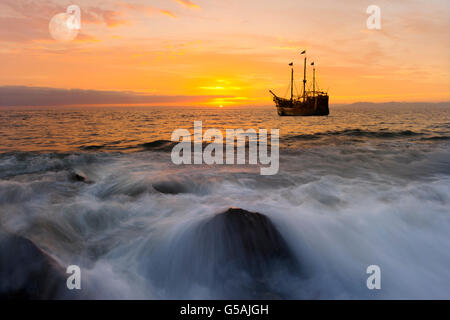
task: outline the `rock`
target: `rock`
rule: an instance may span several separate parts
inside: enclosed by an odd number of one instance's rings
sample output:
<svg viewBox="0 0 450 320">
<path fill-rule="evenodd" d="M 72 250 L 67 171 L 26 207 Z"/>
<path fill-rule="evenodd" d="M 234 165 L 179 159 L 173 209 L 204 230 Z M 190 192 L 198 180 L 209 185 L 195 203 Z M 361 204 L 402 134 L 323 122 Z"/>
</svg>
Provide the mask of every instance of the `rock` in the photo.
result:
<svg viewBox="0 0 450 320">
<path fill-rule="evenodd" d="M 71 181 L 78 182 L 83 182 L 88 184 L 92 184 L 93 182 L 85 175 L 81 173 L 72 172 L 69 174 L 69 178 Z"/>
<path fill-rule="evenodd" d="M 216 215 L 206 222 L 201 226 L 202 232 L 210 234 L 210 241 L 213 246 L 220 246 L 224 252 L 224 257 L 233 260 L 238 268 L 244 269 L 255 276 L 263 276 L 272 263 L 276 261 L 281 261 L 287 265 L 291 266 L 295 264 L 295 260 L 291 251 L 283 238 L 279 232 L 269 219 L 263 214 L 252 212 L 237 208 L 231 208 L 223 213 Z"/>
<path fill-rule="evenodd" d="M 40 249 L 31 241 L 25 238 L 0 230 L 0 299 L 57 299 L 74 298 L 74 293 L 68 290 L 66 286 L 66 277 L 65 270 L 58 265 L 56 261 L 49 256 Z"/>
<path fill-rule="evenodd" d="M 226 211 L 178 230 L 171 240 L 159 246 L 152 255 L 148 255 L 142 259 L 143 272 L 151 281 L 151 285 L 157 287 L 164 292 L 164 298 L 179 299 L 279 299 L 287 296 L 285 283 L 279 283 L 285 279 L 290 279 L 289 276 L 298 277 L 300 270 L 299 265 L 293 253 L 280 233 L 267 216 L 262 214 L 235 208 L 231 208 Z M 146 248 L 154 246 L 153 242 L 142 247 Z M 141 257 L 145 254 L 143 250 Z"/>
<path fill-rule="evenodd" d="M 71 180 L 81 182 L 85 182 L 86 180 L 86 178 L 78 174 L 74 173 L 73 172 L 70 176 Z"/>
<path fill-rule="evenodd" d="M 178 182 L 174 181 L 162 181 L 153 184 L 153 188 L 157 191 L 164 194 L 170 194 L 174 195 L 182 193 L 188 193 L 188 191 L 186 187 L 182 184 Z"/>
</svg>

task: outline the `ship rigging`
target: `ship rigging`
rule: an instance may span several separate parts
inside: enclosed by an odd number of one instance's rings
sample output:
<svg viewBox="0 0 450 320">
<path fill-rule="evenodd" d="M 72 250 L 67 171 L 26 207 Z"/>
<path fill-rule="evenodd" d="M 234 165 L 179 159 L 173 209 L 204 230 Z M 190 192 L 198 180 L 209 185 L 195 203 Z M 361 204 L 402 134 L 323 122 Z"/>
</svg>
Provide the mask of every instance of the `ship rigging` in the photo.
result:
<svg viewBox="0 0 450 320">
<path fill-rule="evenodd" d="M 279 97 L 271 90 L 268 91 L 272 94 L 277 109 L 278 115 L 283 116 L 325 116 L 329 115 L 329 97 L 327 92 L 320 91 L 316 91 L 316 81 L 315 62 L 310 63 L 313 68 L 313 91 L 306 91 L 307 77 L 306 79 L 307 71 L 307 59 L 305 55 L 304 62 L 304 69 L 303 88 L 302 95 L 295 97 L 294 94 L 294 73 L 293 62 L 290 63 L 291 69 L 291 79 L 290 88 L 291 94 L 289 99 Z M 302 51 L 301 55 L 307 54 L 306 51 Z"/>
</svg>

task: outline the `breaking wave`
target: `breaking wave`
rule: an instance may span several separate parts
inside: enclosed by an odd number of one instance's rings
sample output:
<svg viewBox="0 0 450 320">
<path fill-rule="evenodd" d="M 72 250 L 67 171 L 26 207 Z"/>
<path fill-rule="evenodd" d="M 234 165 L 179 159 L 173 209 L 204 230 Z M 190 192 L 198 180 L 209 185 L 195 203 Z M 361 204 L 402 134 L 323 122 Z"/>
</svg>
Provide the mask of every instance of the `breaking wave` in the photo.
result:
<svg viewBox="0 0 450 320">
<path fill-rule="evenodd" d="M 5 111 L 0 118 L 0 264 L 17 261 L 16 252 L 28 250 L 21 272 L 34 265 L 33 257 L 38 257 L 44 269 L 57 263 L 63 271 L 67 265 L 79 265 L 83 271 L 82 284 L 84 299 L 141 299 L 254 299 L 450 299 L 450 214 L 450 155 L 448 105 L 408 107 L 396 106 L 396 116 L 381 107 L 364 107 L 333 108 L 331 116 L 323 118 L 279 118 L 272 109 L 257 108 L 233 109 L 105 109 L 64 111 L 59 110 Z M 197 165 L 175 166 L 170 159 L 170 151 L 175 143 L 167 140 L 174 128 L 192 128 L 193 120 L 204 119 L 205 128 L 280 128 L 280 172 L 273 176 L 261 176 L 259 165 Z M 368 291 L 366 270 L 369 265 L 381 266 L 382 290 Z M 3 274 L 0 268 L 0 298 L 4 289 L 20 283 Z M 5 234 L 16 234 L 5 242 Z"/>
<path fill-rule="evenodd" d="M 366 139 L 377 139 L 381 141 L 386 140 L 413 139 L 410 141 L 447 141 L 450 137 L 445 135 L 437 135 L 415 132 L 410 130 L 396 131 L 383 130 L 373 131 L 358 129 L 346 129 L 337 131 L 328 131 L 311 134 L 289 135 L 280 137 L 280 146 L 283 148 L 292 148 L 291 142 L 300 141 L 308 141 L 315 142 L 321 145 L 331 142 L 328 139 L 335 139 L 332 141 L 341 144 L 345 144 L 349 142 L 357 143 L 358 142 L 366 142 Z M 125 146 L 120 146 L 121 142 L 109 143 L 102 145 L 95 145 L 79 146 L 80 151 L 96 151 L 111 152 L 118 151 L 122 152 L 143 151 L 153 151 L 170 152 L 177 143 L 172 141 L 159 139 L 150 142 L 135 144 L 129 144 Z M 259 137 L 256 134 L 255 138 L 257 142 Z M 203 148 L 209 143 L 204 142 Z M 269 138 L 269 147 L 270 145 L 270 136 Z"/>
<path fill-rule="evenodd" d="M 79 264 L 86 273 L 84 287 L 92 298 L 139 298 L 162 299 L 233 298 L 306 299 L 365 298 L 449 298 L 450 220 L 448 209 L 450 202 L 450 152 L 447 144 L 437 144 L 382 146 L 346 146 L 305 149 L 299 154 L 282 153 L 279 175 L 260 177 L 256 166 L 175 166 L 170 163 L 165 152 L 55 154 L 18 153 L 1 155 L 0 162 L 2 177 L 0 184 L 1 226 L 10 232 L 25 236 L 56 259 L 60 265 Z M 229 227 L 227 220 L 214 218 L 232 206 L 263 214 L 274 227 L 289 254 L 297 262 L 293 264 L 284 259 L 264 263 L 268 269 L 260 269 L 248 264 L 248 252 L 238 247 L 235 237 L 239 235 L 239 227 Z M 366 267 L 373 264 L 380 265 L 382 272 L 382 291 L 370 292 L 365 286 Z"/>
<path fill-rule="evenodd" d="M 409 137 L 422 136 L 425 134 L 416 132 L 410 130 L 396 131 L 383 130 L 373 131 L 358 129 L 344 129 L 346 130 L 334 131 L 328 131 L 321 133 L 296 135 L 288 137 L 287 139 L 313 140 L 322 138 L 327 137 L 353 137 L 376 138 L 383 139 Z"/>
</svg>

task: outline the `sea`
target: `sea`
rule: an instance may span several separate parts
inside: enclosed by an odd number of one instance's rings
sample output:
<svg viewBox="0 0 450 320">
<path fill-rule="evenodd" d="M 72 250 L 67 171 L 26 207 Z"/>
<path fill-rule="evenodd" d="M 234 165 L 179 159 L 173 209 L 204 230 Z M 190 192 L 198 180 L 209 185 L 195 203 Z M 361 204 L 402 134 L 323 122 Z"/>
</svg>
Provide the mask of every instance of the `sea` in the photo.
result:
<svg viewBox="0 0 450 320">
<path fill-rule="evenodd" d="M 27 238 L 63 266 L 78 265 L 82 273 L 82 287 L 95 299 L 450 299 L 450 103 L 358 103 L 350 105 L 331 105 L 329 117 L 279 117 L 274 107 L 52 107 L 0 109 L 0 228 Z M 279 172 L 274 175 L 260 175 L 260 164 L 221 165 L 193 164 L 176 165 L 171 161 L 172 131 L 183 128 L 193 132 L 194 121 L 202 121 L 204 129 L 279 129 Z M 222 237 L 224 245 L 208 246 L 216 235 L 198 226 L 231 207 L 265 215 L 284 240 L 297 264 L 288 269 L 274 263 L 272 272 L 256 275 L 237 263 L 247 251 L 237 250 L 234 255 L 224 248 L 230 238 Z M 368 266 L 378 266 L 381 288 L 368 289 Z"/>
</svg>

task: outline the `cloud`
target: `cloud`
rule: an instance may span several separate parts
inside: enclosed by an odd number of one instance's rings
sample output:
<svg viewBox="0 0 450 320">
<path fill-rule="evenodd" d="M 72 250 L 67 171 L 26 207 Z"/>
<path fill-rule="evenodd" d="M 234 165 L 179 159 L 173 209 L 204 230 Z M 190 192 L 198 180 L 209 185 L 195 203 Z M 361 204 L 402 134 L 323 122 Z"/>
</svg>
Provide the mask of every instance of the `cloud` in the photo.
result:
<svg viewBox="0 0 450 320">
<path fill-rule="evenodd" d="M 169 16 L 173 18 L 177 18 L 176 13 L 175 15 L 172 11 L 168 10 L 160 10 L 161 13 L 165 15 Z"/>
<path fill-rule="evenodd" d="M 51 40 L 49 33 L 48 26 L 51 19 L 55 14 L 66 12 L 67 7 L 53 2 L 44 0 L 40 1 L 14 0 L 2 0 L 0 4 L 0 11 L 8 9 L 8 16 L 0 15 L 0 41 L 21 42 L 40 40 Z M 109 27 L 113 27 L 125 24 L 127 20 L 121 18 L 122 14 L 120 11 L 109 10 L 98 7 L 81 7 L 81 14 L 82 24 L 105 24 Z"/>
<path fill-rule="evenodd" d="M 164 9 L 160 9 L 156 7 L 138 4 L 124 3 L 123 6 L 124 8 L 145 13 L 148 15 L 162 14 L 168 16 L 172 18 L 177 18 L 177 15 L 173 12 L 169 10 Z"/>
<path fill-rule="evenodd" d="M 194 96 L 182 95 L 151 95 L 127 91 L 106 91 L 94 90 L 68 89 L 41 87 L 13 86 L 0 86 L 0 107 L 37 106 L 55 106 L 78 105 L 114 105 L 127 104 L 131 105 L 142 104 L 158 104 L 206 102 L 212 99 L 228 99 L 234 97 L 226 95 L 198 95 Z"/>
<path fill-rule="evenodd" d="M 174 0 L 178 3 L 189 8 L 199 8 L 199 6 L 191 1 L 189 0 Z"/>
<path fill-rule="evenodd" d="M 50 38 L 48 30 L 48 25 L 51 17 L 60 12 L 65 12 L 64 8 L 49 1 L 42 1 L 32 4 L 28 1 L 18 0 L 3 0 L 0 4 L 3 8 L 9 9 L 13 14 L 0 17 L 0 40 L 5 41 L 17 42 L 34 40 L 35 39 L 46 39 Z"/>
<path fill-rule="evenodd" d="M 121 18 L 121 12 L 110 10 L 104 9 L 97 7 L 91 7 L 86 9 L 82 9 L 82 23 L 105 23 L 109 27 L 113 27 L 125 24 L 127 23 L 127 20 Z"/>
</svg>

